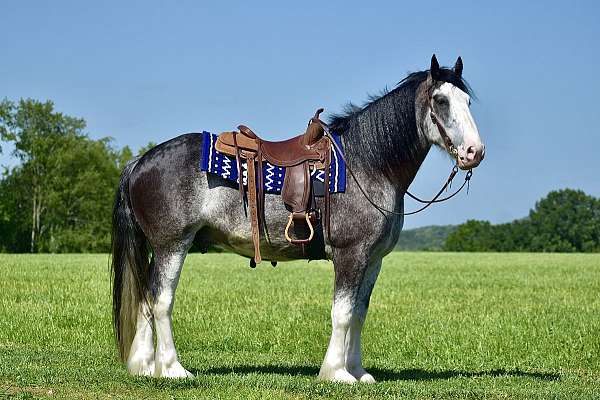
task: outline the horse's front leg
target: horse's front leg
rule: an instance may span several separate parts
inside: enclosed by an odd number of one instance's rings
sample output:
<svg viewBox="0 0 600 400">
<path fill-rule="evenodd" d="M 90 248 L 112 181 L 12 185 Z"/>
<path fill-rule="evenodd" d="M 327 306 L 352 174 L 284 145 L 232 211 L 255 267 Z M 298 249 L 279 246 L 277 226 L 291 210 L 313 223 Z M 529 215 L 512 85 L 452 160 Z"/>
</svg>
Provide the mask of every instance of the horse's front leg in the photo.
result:
<svg viewBox="0 0 600 400">
<path fill-rule="evenodd" d="M 346 370 L 345 364 L 346 348 L 345 341 L 350 325 L 353 313 L 354 301 L 352 294 L 336 287 L 331 314 L 332 324 L 332 332 L 328 348 L 322 365 L 319 374 L 320 379 L 338 382 L 353 383 L 357 381 L 355 377 Z"/>
<path fill-rule="evenodd" d="M 334 265 L 336 275 L 334 297 L 331 315 L 332 319 L 332 333 L 328 348 L 318 378 L 325 380 L 348 383 L 354 383 L 358 380 L 365 382 L 374 382 L 374 378 L 362 368 L 360 350 L 360 336 L 368 305 L 368 300 L 381 265 L 381 259 L 376 263 L 359 263 L 347 256 L 341 256 L 336 258 Z"/>
<path fill-rule="evenodd" d="M 361 342 L 361 334 L 367 313 L 371 294 L 381 267 L 382 260 L 381 259 L 370 264 L 366 270 L 359 291 L 348 331 L 346 338 L 346 353 L 345 364 L 346 370 L 360 382 L 369 383 L 374 383 L 375 379 L 362 367 Z"/>
</svg>

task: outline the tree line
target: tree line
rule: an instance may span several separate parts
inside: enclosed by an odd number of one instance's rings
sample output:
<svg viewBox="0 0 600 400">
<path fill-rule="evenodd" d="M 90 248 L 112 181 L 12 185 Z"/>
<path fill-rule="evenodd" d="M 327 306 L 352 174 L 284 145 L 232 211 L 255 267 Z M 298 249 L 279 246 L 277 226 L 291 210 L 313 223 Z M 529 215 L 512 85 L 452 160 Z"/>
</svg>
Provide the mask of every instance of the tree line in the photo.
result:
<svg viewBox="0 0 600 400">
<path fill-rule="evenodd" d="M 118 149 L 113 146 L 111 138 L 92 139 L 85 132 L 86 124 L 83 119 L 71 117 L 55 111 L 52 101 L 42 102 L 30 99 L 21 99 L 18 103 L 5 99 L 0 104 L 0 140 L 13 145 L 12 156 L 17 162 L 16 166 L 3 168 L 0 178 L 0 252 L 107 252 L 110 248 L 111 214 L 114 195 L 122 168 L 134 155 L 129 147 Z"/>
<path fill-rule="evenodd" d="M 544 198 L 538 201 L 527 217 L 507 223 L 494 225 L 487 221 L 470 220 L 460 225 L 447 237 L 444 248 L 448 251 L 484 251 L 513 252 L 600 252 L 600 199 L 586 194 L 580 190 L 565 189 L 551 192 Z"/>
</svg>

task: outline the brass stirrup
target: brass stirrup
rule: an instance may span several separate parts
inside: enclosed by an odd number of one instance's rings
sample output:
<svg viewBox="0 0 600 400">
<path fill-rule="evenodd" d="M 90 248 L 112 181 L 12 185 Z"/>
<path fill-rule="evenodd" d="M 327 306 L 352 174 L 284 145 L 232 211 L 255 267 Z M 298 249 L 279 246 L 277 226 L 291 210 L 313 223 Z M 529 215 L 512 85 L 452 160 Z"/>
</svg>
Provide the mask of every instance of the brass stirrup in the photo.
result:
<svg viewBox="0 0 600 400">
<path fill-rule="evenodd" d="M 312 225 L 310 221 L 309 213 L 305 213 L 305 219 L 310 231 L 310 236 L 306 239 L 292 239 L 289 235 L 289 229 L 292 223 L 293 219 L 293 213 L 290 213 L 287 225 L 285 229 L 285 237 L 287 241 L 293 244 L 305 244 L 310 242 L 313 238 L 314 234 L 314 230 Z"/>
</svg>

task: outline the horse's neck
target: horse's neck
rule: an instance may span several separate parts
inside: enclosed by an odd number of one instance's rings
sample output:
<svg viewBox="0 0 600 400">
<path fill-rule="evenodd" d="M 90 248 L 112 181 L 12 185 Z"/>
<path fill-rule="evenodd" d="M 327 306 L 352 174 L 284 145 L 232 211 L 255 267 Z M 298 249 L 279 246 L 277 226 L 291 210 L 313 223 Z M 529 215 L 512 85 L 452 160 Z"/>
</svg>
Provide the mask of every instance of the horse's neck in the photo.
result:
<svg viewBox="0 0 600 400">
<path fill-rule="evenodd" d="M 402 196 L 406 192 L 416 176 L 430 149 L 430 146 L 428 146 L 422 150 L 424 151 L 418 155 L 418 158 L 412 160 L 405 165 L 404 168 L 400 168 L 399 178 L 397 184 L 398 190 L 402 191 Z"/>
<path fill-rule="evenodd" d="M 405 175 L 403 174 L 401 185 L 404 189 L 403 189 L 405 193 L 408 189 L 408 188 L 416 176 L 421 166 L 429 152 L 431 145 L 424 131 L 428 128 L 427 122 L 429 117 L 428 110 L 425 100 L 427 95 L 422 88 L 419 88 L 415 103 L 415 117 L 417 133 L 417 136 L 422 142 L 420 150 L 410 162 L 407 162 Z"/>
<path fill-rule="evenodd" d="M 373 168 L 365 158 L 363 150 L 357 143 L 350 141 L 344 146 L 348 147 L 345 150 L 350 160 L 350 167 L 353 168 L 354 172 L 367 178 L 374 185 L 395 192 L 402 197 L 415 178 L 430 149 L 431 145 L 424 140 L 416 147 L 416 151 L 411 152 L 411 157 L 401 161 L 396 165 L 391 165 L 387 168 L 383 170 L 377 168 Z M 417 124 L 424 124 L 417 113 Z M 400 133 L 391 133 L 394 134 L 402 134 Z M 421 135 L 421 131 L 417 132 Z M 353 132 L 356 134 L 361 132 Z"/>
<path fill-rule="evenodd" d="M 429 150 L 429 146 L 421 151 L 418 158 L 407 162 L 398 168 L 395 168 L 396 172 L 394 176 L 370 169 L 365 163 L 351 161 L 359 161 L 360 155 L 360 149 L 349 148 L 348 152 L 352 153 L 351 158 L 350 168 L 353 168 L 355 179 L 348 173 L 346 174 L 348 181 L 348 188 L 351 193 L 355 191 L 349 187 L 360 185 L 370 198 L 374 202 L 385 209 L 401 212 L 405 194 L 416 175 Z"/>
<path fill-rule="evenodd" d="M 428 123 L 429 119 L 429 112 L 426 89 L 426 85 L 421 84 L 416 93 L 415 106 L 415 117 L 417 136 L 421 141 L 420 151 L 418 151 L 410 162 L 407 162 L 404 175 L 402 174 L 400 185 L 403 189 L 405 193 L 416 176 L 431 147 L 431 144 L 427 138 L 426 131 L 429 127 Z"/>
</svg>

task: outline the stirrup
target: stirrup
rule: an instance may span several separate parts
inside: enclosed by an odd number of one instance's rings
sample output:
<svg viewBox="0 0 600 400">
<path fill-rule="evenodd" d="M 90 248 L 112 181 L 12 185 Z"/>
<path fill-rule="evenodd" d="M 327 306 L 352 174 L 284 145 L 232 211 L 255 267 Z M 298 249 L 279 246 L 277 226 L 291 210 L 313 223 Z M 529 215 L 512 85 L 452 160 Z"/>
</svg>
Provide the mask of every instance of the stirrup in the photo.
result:
<svg viewBox="0 0 600 400">
<path fill-rule="evenodd" d="M 292 223 L 294 213 L 290 213 L 287 225 L 286 226 L 284 234 L 287 241 L 293 244 L 305 244 L 310 242 L 313 238 L 314 234 L 314 230 L 311 221 L 310 223 L 310 218 L 309 213 L 305 213 L 305 219 L 310 231 L 310 236 L 306 239 L 292 239 L 289 235 L 289 229 Z"/>
</svg>

